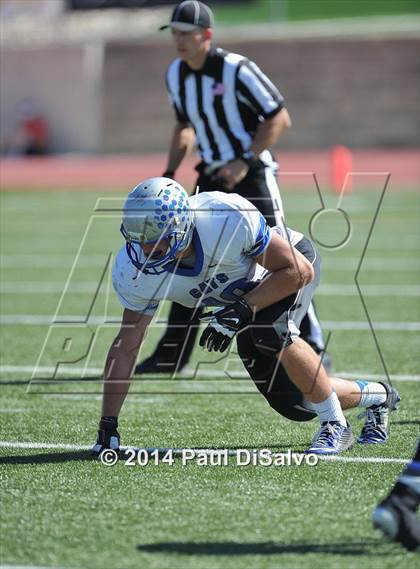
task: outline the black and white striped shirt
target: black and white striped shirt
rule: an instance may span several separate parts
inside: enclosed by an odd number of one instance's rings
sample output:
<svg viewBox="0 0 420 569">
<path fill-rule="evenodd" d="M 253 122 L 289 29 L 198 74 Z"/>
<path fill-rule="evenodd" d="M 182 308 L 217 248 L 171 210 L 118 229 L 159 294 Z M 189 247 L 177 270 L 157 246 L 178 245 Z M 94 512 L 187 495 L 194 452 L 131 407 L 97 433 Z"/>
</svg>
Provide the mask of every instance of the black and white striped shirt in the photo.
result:
<svg viewBox="0 0 420 569">
<path fill-rule="evenodd" d="M 202 69 L 195 71 L 179 58 L 174 60 L 169 66 L 166 77 L 168 93 L 179 122 L 191 124 L 195 131 L 202 160 L 208 164 L 218 161 L 225 162 L 240 156 L 250 148 L 254 134 L 259 123 L 273 116 L 282 109 L 284 100 L 282 96 L 265 74 L 252 62 L 243 56 L 218 49 L 211 49 Z"/>
</svg>

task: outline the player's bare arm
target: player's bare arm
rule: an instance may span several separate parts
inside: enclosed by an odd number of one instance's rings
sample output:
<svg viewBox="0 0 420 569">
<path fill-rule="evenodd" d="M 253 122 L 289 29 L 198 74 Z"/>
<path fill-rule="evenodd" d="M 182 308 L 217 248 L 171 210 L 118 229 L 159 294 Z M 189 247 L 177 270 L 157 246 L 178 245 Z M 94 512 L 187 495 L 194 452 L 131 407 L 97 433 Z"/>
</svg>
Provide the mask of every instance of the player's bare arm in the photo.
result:
<svg viewBox="0 0 420 569">
<path fill-rule="evenodd" d="M 166 170 L 169 173 L 175 173 L 184 158 L 192 151 L 195 140 L 195 134 L 193 128 L 187 123 L 176 123 L 173 131 L 168 158 L 168 162 Z"/>
<path fill-rule="evenodd" d="M 249 152 L 256 157 L 264 150 L 272 146 L 287 129 L 291 127 L 291 122 L 289 114 L 286 108 L 284 108 L 272 117 L 259 124 L 251 146 Z M 225 165 L 220 171 L 220 176 L 226 180 L 226 185 L 227 189 L 233 189 L 246 175 L 249 169 L 249 165 L 241 159 L 237 159 Z"/>
<path fill-rule="evenodd" d="M 255 288 L 244 296 L 251 308 L 256 312 L 261 310 L 296 292 L 314 279 L 314 270 L 310 262 L 294 247 L 286 240 L 273 231 L 270 242 L 265 250 L 260 256 L 256 257 L 256 261 L 271 273 Z"/>
<path fill-rule="evenodd" d="M 274 145 L 278 140 L 292 125 L 290 116 L 286 108 L 284 106 L 279 112 L 272 117 L 259 124 L 250 149 L 257 157 L 263 150 Z"/>
<path fill-rule="evenodd" d="M 105 366 L 102 414 L 104 416 L 118 416 L 123 403 L 128 392 L 136 360 L 140 346 L 146 334 L 147 328 L 152 318 L 151 316 L 143 315 L 133 311 L 125 309 L 123 313 L 121 327 L 109 350 Z"/>
</svg>

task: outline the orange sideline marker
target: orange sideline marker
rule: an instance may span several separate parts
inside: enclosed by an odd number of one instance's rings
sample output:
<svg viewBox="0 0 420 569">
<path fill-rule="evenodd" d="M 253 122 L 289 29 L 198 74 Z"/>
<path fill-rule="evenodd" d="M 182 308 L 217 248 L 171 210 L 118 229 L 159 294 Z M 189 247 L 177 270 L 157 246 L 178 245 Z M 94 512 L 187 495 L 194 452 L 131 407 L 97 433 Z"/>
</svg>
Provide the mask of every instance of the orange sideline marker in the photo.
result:
<svg viewBox="0 0 420 569">
<path fill-rule="evenodd" d="M 330 185 L 333 191 L 338 194 L 342 192 L 344 183 L 346 185 L 344 191 L 347 192 L 351 191 L 352 183 L 352 178 L 351 174 L 352 170 L 352 155 L 350 149 L 342 145 L 336 145 L 331 148 L 330 157 Z"/>
</svg>

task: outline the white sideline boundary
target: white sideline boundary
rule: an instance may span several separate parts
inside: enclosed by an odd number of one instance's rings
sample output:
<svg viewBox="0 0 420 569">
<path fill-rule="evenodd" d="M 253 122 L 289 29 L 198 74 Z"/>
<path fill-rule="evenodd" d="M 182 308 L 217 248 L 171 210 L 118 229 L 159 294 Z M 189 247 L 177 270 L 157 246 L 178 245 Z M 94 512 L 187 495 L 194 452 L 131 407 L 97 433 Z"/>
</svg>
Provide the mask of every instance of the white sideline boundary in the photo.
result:
<svg viewBox="0 0 420 569">
<path fill-rule="evenodd" d="M 60 372 L 73 376 L 83 375 L 79 381 L 83 382 L 83 376 L 96 375 L 101 376 L 103 372 L 103 367 L 96 367 L 86 368 L 82 367 L 60 366 Z M 384 374 L 376 374 L 354 371 L 350 372 L 340 371 L 334 371 L 333 375 L 347 379 L 363 379 L 375 381 L 384 379 Z M 9 365 L 0 365 L 0 373 L 25 373 L 32 374 L 35 369 L 34 365 L 21 366 Z M 198 378 L 209 379 L 219 382 L 224 380 L 219 377 L 227 373 L 222 370 L 215 371 L 209 370 L 202 370 L 197 373 Z M 420 374 L 391 374 L 391 380 L 415 382 L 420 380 Z M 248 378 L 249 376 L 246 371 L 234 371 L 229 371 L 232 378 L 225 375 L 226 380 L 233 381 L 243 378 Z M 55 366 L 39 366 L 36 370 L 36 374 L 53 374 L 56 370 Z M 187 368 L 177 375 L 176 379 L 180 380 L 185 379 L 194 375 L 195 370 L 191 368 Z M 168 381 L 160 376 L 146 374 L 144 378 L 164 381 Z M 58 377 L 54 381 L 66 381 L 62 377 Z M 36 384 L 38 379 L 35 377 L 32 381 Z M 195 380 L 198 384 L 200 379 Z M 217 374 L 219 378 L 215 377 Z"/>
<path fill-rule="evenodd" d="M 92 449 L 92 445 L 77 445 L 61 443 L 30 442 L 10 441 L 0 441 L 0 448 L 22 449 L 33 450 L 39 449 L 42 450 L 63 450 L 84 451 Z M 357 457 L 335 456 L 326 456 L 321 458 L 324 460 L 352 463 L 380 463 L 405 464 L 411 460 L 410 458 L 378 457 Z M 148 448 L 126 447 L 121 447 L 121 451 L 127 448 L 135 448 L 136 451 L 145 450 L 149 452 L 157 451 L 163 454 L 171 450 L 175 456 L 180 456 L 187 448 L 177 448 L 155 447 Z M 211 454 L 223 450 L 217 449 L 205 448 L 201 449 L 194 448 L 194 450 Z M 238 450 L 234 449 L 228 449 L 228 456 L 236 456 Z M 251 452 L 254 449 L 246 449 Z"/>
</svg>

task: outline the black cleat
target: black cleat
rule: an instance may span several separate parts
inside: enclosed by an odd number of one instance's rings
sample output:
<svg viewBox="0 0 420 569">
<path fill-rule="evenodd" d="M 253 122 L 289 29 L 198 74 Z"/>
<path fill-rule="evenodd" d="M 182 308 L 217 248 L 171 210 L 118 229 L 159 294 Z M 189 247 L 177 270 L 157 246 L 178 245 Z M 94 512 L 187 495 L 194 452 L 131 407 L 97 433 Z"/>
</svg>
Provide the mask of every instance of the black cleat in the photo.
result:
<svg viewBox="0 0 420 569">
<path fill-rule="evenodd" d="M 116 419 L 105 417 L 100 420 L 99 426 L 98 435 L 96 444 L 91 448 L 91 454 L 96 457 L 99 457 L 104 450 L 111 449 L 119 453 L 120 447 L 120 436 L 117 430 L 118 423 Z"/>
</svg>

